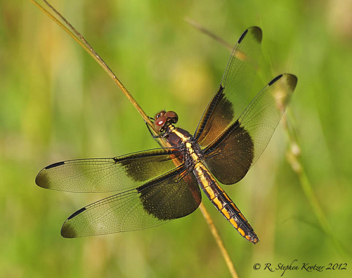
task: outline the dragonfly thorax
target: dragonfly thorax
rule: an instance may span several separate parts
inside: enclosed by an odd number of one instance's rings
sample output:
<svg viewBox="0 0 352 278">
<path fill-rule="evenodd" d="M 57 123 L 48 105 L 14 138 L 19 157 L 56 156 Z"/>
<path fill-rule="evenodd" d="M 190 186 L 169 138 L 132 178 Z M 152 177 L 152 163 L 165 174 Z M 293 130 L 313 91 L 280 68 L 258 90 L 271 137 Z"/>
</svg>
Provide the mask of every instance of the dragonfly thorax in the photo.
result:
<svg viewBox="0 0 352 278">
<path fill-rule="evenodd" d="M 185 130 L 174 126 L 175 125 L 170 124 L 169 126 L 168 124 L 166 131 L 164 132 L 164 136 L 171 146 L 178 148 L 183 148 L 187 142 L 191 142 L 195 140 L 193 139 L 192 135 L 189 132 Z"/>
</svg>

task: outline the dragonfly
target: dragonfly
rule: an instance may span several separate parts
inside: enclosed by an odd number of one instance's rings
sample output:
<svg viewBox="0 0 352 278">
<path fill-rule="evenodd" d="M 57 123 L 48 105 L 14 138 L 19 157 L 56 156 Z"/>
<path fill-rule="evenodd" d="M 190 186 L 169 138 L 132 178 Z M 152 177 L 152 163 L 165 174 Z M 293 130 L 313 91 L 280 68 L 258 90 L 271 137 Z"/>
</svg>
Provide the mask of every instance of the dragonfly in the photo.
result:
<svg viewBox="0 0 352 278">
<path fill-rule="evenodd" d="M 232 185 L 243 179 L 249 170 L 257 161 L 267 146 L 291 98 L 297 83 L 297 76 L 287 73 L 279 75 L 272 80 L 248 103 L 239 100 L 241 95 L 249 95 L 258 66 L 262 39 L 262 30 L 255 26 L 249 28 L 242 34 L 232 52 L 220 84 L 205 110 L 193 135 L 176 125 L 179 117 L 176 112 L 163 110 L 156 114 L 152 121 L 157 134 L 152 137 L 156 140 L 164 140 L 167 146 L 110 158 L 99 158 L 70 160 L 54 163 L 42 169 L 36 177 L 36 184 L 42 188 L 73 192 L 115 192 L 115 194 L 83 207 L 69 216 L 62 226 L 61 236 L 69 238 L 100 235 L 139 230 L 154 227 L 188 215 L 195 211 L 202 201 L 202 191 L 219 211 L 245 239 L 256 244 L 259 240 L 254 230 L 240 210 L 219 184 Z"/>
</svg>

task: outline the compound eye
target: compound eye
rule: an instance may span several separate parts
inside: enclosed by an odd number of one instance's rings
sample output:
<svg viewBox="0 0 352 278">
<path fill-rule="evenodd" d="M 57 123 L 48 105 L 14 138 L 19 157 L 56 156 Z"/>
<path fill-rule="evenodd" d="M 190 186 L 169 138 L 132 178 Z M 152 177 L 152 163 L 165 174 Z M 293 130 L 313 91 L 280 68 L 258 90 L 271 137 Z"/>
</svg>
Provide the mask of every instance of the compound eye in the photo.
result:
<svg viewBox="0 0 352 278">
<path fill-rule="evenodd" d="M 164 115 L 165 115 L 166 111 L 164 110 L 162 111 L 160 111 L 160 112 L 156 114 L 154 118 L 155 118 L 155 120 L 159 118 Z"/>
<path fill-rule="evenodd" d="M 159 127 L 163 126 L 165 123 L 165 117 L 160 117 L 162 118 L 157 118 L 155 122 L 155 125 Z"/>
<path fill-rule="evenodd" d="M 178 117 L 177 113 L 176 113 L 173 111 L 169 111 L 165 113 L 165 118 L 170 122 L 174 124 L 178 122 Z"/>
<path fill-rule="evenodd" d="M 155 117 L 154 126 L 155 130 L 159 133 L 162 133 L 163 132 L 166 121 L 165 115 L 163 114 L 161 115 L 156 115 Z M 158 116 L 160 117 L 157 117 Z"/>
</svg>

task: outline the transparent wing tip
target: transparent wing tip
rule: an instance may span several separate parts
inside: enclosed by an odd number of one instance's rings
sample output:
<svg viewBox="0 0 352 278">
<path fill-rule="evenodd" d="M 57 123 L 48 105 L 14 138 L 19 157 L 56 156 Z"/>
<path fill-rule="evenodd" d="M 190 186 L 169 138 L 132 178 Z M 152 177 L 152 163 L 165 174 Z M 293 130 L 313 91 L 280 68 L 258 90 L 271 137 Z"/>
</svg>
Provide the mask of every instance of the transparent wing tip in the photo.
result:
<svg viewBox="0 0 352 278">
<path fill-rule="evenodd" d="M 61 230 L 61 236 L 65 238 L 74 238 L 78 237 L 78 236 L 73 226 L 68 223 L 66 222 L 68 221 L 66 221 L 63 226 Z"/>
<path fill-rule="evenodd" d="M 238 43 L 241 43 L 243 39 L 247 36 L 251 36 L 255 38 L 256 41 L 260 43 L 262 40 L 262 32 L 261 28 L 260 28 L 256 26 L 251 26 L 253 27 L 249 27 L 241 36 L 238 41 Z"/>
</svg>

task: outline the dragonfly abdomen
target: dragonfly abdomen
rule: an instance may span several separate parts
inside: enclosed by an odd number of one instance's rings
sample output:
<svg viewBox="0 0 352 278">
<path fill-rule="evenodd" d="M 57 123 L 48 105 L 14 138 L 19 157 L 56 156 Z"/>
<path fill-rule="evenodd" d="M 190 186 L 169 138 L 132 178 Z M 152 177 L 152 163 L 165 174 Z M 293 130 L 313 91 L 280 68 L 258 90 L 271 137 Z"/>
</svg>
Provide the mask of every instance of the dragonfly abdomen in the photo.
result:
<svg viewBox="0 0 352 278">
<path fill-rule="evenodd" d="M 244 216 L 238 208 L 226 193 L 219 185 L 215 179 L 206 167 L 201 163 L 197 163 L 193 170 L 197 180 L 203 191 L 214 205 L 242 236 L 253 243 L 257 243 L 259 240 L 253 229 Z"/>
</svg>

